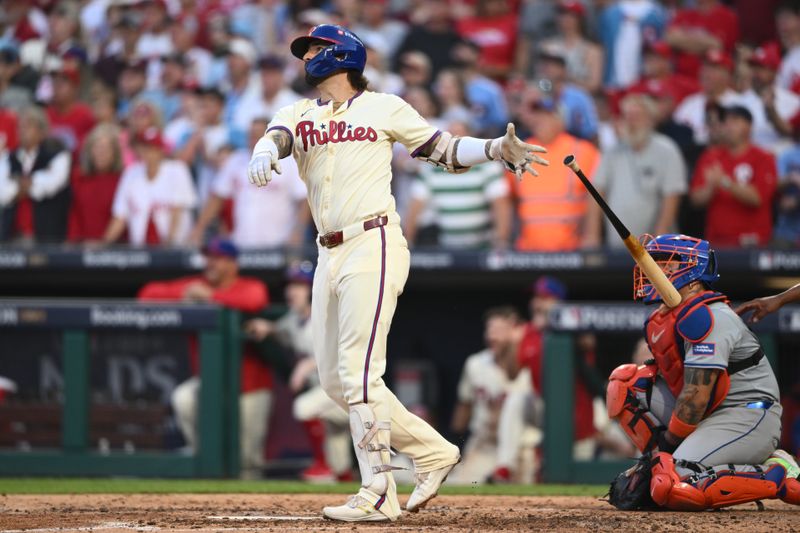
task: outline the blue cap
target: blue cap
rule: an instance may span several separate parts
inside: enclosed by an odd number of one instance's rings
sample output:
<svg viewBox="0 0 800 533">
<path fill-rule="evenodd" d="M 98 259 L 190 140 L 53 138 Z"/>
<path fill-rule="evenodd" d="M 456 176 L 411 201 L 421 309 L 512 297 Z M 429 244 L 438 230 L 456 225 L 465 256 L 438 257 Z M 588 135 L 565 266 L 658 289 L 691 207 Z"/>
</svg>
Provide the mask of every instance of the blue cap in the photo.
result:
<svg viewBox="0 0 800 533">
<path fill-rule="evenodd" d="M 239 254 L 238 247 L 230 240 L 218 237 L 210 240 L 206 245 L 203 250 L 204 255 L 215 256 L 222 256 L 237 259 Z"/>
<path fill-rule="evenodd" d="M 532 291 L 535 296 L 552 297 L 562 300 L 566 298 L 567 294 L 567 287 L 559 280 L 550 276 L 542 276 L 536 280 L 532 287 Z"/>
<path fill-rule="evenodd" d="M 292 265 L 287 269 L 286 276 L 287 282 L 292 283 L 302 283 L 311 285 L 313 283 L 314 271 L 314 265 L 309 261 L 304 261 Z"/>
</svg>

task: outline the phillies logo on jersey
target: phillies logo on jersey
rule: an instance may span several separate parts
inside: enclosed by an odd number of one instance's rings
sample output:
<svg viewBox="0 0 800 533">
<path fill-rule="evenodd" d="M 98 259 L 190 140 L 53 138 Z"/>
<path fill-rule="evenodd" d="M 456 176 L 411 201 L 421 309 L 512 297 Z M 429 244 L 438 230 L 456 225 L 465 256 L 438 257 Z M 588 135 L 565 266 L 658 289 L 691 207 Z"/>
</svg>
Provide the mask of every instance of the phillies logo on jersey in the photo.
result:
<svg viewBox="0 0 800 533">
<path fill-rule="evenodd" d="M 302 121 L 297 124 L 296 128 L 295 135 L 302 140 L 303 148 L 307 153 L 309 146 L 323 145 L 329 143 L 338 143 L 352 141 L 365 141 L 374 142 L 378 140 L 377 132 L 371 127 L 364 128 L 363 126 L 354 127 L 344 121 L 336 121 L 332 120 L 325 124 L 321 124 L 317 129 L 313 121 Z"/>
</svg>

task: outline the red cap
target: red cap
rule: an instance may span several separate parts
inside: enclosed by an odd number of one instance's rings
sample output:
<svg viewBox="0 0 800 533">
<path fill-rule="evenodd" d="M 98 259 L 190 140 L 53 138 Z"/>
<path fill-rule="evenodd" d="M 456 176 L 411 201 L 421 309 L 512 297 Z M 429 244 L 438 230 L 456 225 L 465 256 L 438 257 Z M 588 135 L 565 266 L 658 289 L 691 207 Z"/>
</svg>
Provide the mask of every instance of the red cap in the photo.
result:
<svg viewBox="0 0 800 533">
<path fill-rule="evenodd" d="M 646 93 L 653 98 L 658 99 L 666 98 L 677 99 L 673 88 L 663 81 L 653 79 L 646 82 Z"/>
<path fill-rule="evenodd" d="M 165 145 L 161 133 L 158 128 L 152 127 L 146 129 L 142 132 L 136 134 L 133 140 L 133 144 L 141 144 L 164 149 Z"/>
<path fill-rule="evenodd" d="M 585 16 L 585 8 L 583 4 L 578 0 L 559 0 L 558 6 L 558 10 L 562 12 L 566 12 L 574 14 L 580 17 Z"/>
<path fill-rule="evenodd" d="M 755 49 L 748 61 L 751 65 L 756 65 L 777 71 L 781 64 L 781 57 L 779 51 L 776 46 L 762 46 Z"/>
<path fill-rule="evenodd" d="M 713 50 L 708 52 L 705 56 L 704 61 L 708 64 L 716 66 L 720 66 L 731 72 L 734 70 L 734 65 L 733 61 L 729 55 L 724 52 L 717 50 Z"/>
<path fill-rule="evenodd" d="M 664 41 L 653 41 L 649 42 L 645 45 L 645 52 L 653 53 L 666 59 L 672 59 L 672 49 L 668 43 Z"/>
<path fill-rule="evenodd" d="M 79 68 L 75 65 L 68 63 L 64 63 L 61 67 L 51 72 L 52 76 L 60 76 L 65 78 L 75 84 L 79 84 L 80 80 L 80 72 Z"/>
</svg>

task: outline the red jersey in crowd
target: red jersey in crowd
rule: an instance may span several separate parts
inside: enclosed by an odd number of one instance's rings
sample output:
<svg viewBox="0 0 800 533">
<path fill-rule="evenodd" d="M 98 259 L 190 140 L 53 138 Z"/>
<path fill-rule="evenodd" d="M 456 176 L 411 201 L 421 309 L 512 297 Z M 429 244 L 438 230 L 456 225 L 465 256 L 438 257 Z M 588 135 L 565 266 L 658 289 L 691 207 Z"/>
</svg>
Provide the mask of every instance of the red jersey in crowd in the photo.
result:
<svg viewBox="0 0 800 533">
<path fill-rule="evenodd" d="M 101 173 L 87 175 L 78 168 L 74 171 L 71 183 L 72 195 L 68 223 L 68 241 L 77 242 L 102 239 L 112 216 L 111 210 L 115 193 L 120 176 L 118 172 Z"/>
<path fill-rule="evenodd" d="M 739 22 L 735 12 L 722 4 L 718 4 L 707 12 L 703 12 L 696 9 L 682 9 L 677 12 L 670 25 L 687 31 L 704 31 L 716 37 L 722 44 L 724 51 L 733 55 L 739 36 Z M 677 72 L 693 78 L 697 78 L 702 61 L 702 55 L 683 52 L 676 52 L 676 60 L 675 64 Z"/>
<path fill-rule="evenodd" d="M 17 118 L 15 113 L 9 109 L 0 109 L 0 146 L 10 151 L 17 148 Z"/>
<path fill-rule="evenodd" d="M 525 333 L 519 347 L 518 358 L 520 365 L 529 368 L 531 373 L 533 386 L 537 394 L 543 395 L 544 381 L 544 371 L 543 333 L 529 323 L 525 328 Z M 594 411 L 592 397 L 583 381 L 576 374 L 575 379 L 574 400 L 574 439 L 578 441 L 591 437 L 597 433 L 594 423 L 593 415 Z M 579 353 L 578 356 L 588 357 L 592 359 L 589 363 L 593 365 L 594 353 Z"/>
<path fill-rule="evenodd" d="M 245 312 L 258 312 L 269 303 L 268 291 L 266 285 L 258 279 L 239 276 L 230 286 L 213 291 L 212 301 L 225 307 Z M 260 359 L 252 346 L 246 343 L 244 347 L 241 369 L 241 392 L 245 393 L 257 390 L 272 388 L 272 372 Z M 187 288 L 196 283 L 208 284 L 203 276 L 192 276 L 169 281 L 147 283 L 140 291 L 138 297 L 142 301 L 181 301 Z M 192 370 L 196 375 L 199 371 L 199 352 L 196 338 L 192 337 L 190 348 L 190 361 Z"/>
<path fill-rule="evenodd" d="M 47 115 L 50 123 L 50 135 L 57 138 L 62 141 L 69 150 L 73 153 L 77 152 L 82 145 L 83 141 L 90 131 L 94 128 L 96 121 L 91 107 L 78 101 L 63 112 L 58 111 L 55 107 L 51 105 L 46 108 Z"/>
<path fill-rule="evenodd" d="M 691 185 L 692 191 L 705 186 L 705 173 L 707 169 L 719 163 L 727 176 L 733 181 L 743 185 L 750 185 L 756 188 L 761 200 L 760 207 L 750 207 L 737 200 L 730 192 L 720 187 L 716 189 L 707 207 L 705 238 L 718 247 L 763 246 L 769 243 L 772 235 L 772 203 L 777 187 L 777 177 L 776 163 L 773 155 L 752 145 L 742 154 L 734 155 L 725 147 L 715 147 L 707 149 L 698 161 Z"/>
<path fill-rule="evenodd" d="M 697 80 L 681 74 L 675 73 L 661 79 L 649 78 L 642 78 L 635 84 L 628 89 L 620 98 L 627 94 L 649 94 L 654 96 L 658 93 L 669 96 L 674 99 L 675 106 L 679 105 L 687 96 L 700 92 L 701 88 Z"/>
<path fill-rule="evenodd" d="M 477 44 L 481 49 L 479 64 L 485 66 L 503 68 L 512 66 L 516 49 L 516 38 L 518 26 L 518 19 L 516 15 L 510 14 L 492 18 L 470 17 L 460 20 L 457 24 L 457 31 L 463 37 Z"/>
</svg>

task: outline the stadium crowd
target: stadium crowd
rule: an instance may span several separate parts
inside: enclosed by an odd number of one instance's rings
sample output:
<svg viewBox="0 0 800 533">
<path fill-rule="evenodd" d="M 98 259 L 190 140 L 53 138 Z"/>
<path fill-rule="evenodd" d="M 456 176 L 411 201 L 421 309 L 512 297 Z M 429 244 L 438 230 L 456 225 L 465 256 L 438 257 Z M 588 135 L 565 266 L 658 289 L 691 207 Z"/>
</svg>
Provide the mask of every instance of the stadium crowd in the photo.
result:
<svg viewBox="0 0 800 533">
<path fill-rule="evenodd" d="M 634 234 L 677 230 L 708 237 L 717 248 L 797 244 L 800 227 L 800 3 L 746 0 L 689 2 L 641 0 L 290 0 L 1 0 L 0 9 L 0 237 L 3 241 L 181 246 L 202 244 L 212 235 L 228 235 L 242 248 L 294 246 L 313 241 L 314 233 L 296 165 L 284 164 L 284 172 L 266 189 L 249 187 L 245 177 L 250 149 L 277 109 L 309 94 L 300 62 L 290 57 L 288 42 L 317 24 L 330 21 L 351 27 L 369 47 L 367 76 L 373 90 L 399 94 L 431 122 L 458 134 L 497 135 L 509 120 L 549 151 L 552 164 L 539 178 L 518 182 L 496 165 L 480 165 L 455 178 L 412 159 L 400 148 L 394 160 L 394 191 L 410 243 L 472 249 L 514 247 L 520 250 L 561 251 L 619 245 L 573 175 L 559 161 L 572 152 Z"/>
</svg>

